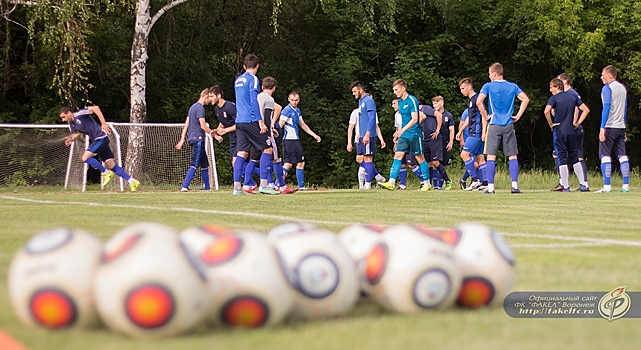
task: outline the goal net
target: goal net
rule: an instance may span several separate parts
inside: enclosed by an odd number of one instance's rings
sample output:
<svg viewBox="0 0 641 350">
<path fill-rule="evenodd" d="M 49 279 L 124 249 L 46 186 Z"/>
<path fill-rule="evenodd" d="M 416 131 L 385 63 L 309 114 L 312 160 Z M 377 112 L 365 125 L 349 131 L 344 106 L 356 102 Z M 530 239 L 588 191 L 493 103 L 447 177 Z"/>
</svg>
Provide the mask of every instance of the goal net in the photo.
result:
<svg viewBox="0 0 641 350">
<path fill-rule="evenodd" d="M 68 125 L 56 125 L 0 124 L 0 186 L 7 187 L 49 185 L 85 191 L 89 169 L 80 157 L 88 146 L 88 138 L 80 138 L 70 147 L 64 146 L 64 138 L 69 135 Z M 180 138 L 183 124 L 155 124 L 109 123 L 113 132 L 109 135 L 110 145 L 115 161 L 125 169 L 129 168 L 141 182 L 140 190 L 179 190 L 189 167 L 190 157 L 190 147 L 186 143 L 181 150 L 175 150 L 174 145 Z M 206 151 L 210 166 L 209 170 L 210 183 L 217 191 L 219 187 L 212 138 L 207 134 Z M 117 176 L 105 190 L 119 191 L 128 190 L 128 184 Z M 136 163 L 130 167 L 125 164 L 129 152 L 135 152 Z M 203 181 L 198 171 L 192 182 L 192 188 L 200 187 Z M 137 135 L 136 142 L 130 144 L 130 138 Z"/>
</svg>

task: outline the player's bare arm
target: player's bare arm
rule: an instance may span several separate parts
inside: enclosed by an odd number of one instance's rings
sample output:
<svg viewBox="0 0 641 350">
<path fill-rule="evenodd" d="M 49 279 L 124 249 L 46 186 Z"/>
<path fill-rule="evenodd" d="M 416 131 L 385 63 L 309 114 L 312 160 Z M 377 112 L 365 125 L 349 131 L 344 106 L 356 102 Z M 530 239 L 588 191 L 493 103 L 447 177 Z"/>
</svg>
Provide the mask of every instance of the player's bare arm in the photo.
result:
<svg viewBox="0 0 641 350">
<path fill-rule="evenodd" d="M 411 120 L 403 127 L 399 130 L 397 130 L 394 134 L 394 140 L 396 140 L 407 130 L 417 123 L 419 118 L 419 113 L 417 112 L 412 112 L 411 115 Z"/>
<path fill-rule="evenodd" d="M 438 136 L 440 132 L 440 130 L 442 126 L 443 116 L 441 112 L 437 111 L 435 111 L 434 114 L 436 118 L 437 122 L 436 130 L 431 134 L 430 135 L 431 139 L 436 139 Z"/>
<path fill-rule="evenodd" d="M 483 102 L 484 102 L 486 95 L 482 93 L 479 93 L 478 95 L 476 104 L 480 114 L 481 114 L 482 128 L 482 141 L 486 141 L 486 134 L 488 122 L 489 117 L 486 109 Z"/>
<path fill-rule="evenodd" d="M 353 146 L 352 142 L 353 132 L 355 125 L 353 124 L 349 124 L 348 128 L 347 137 L 347 145 L 346 149 L 349 153 L 350 152 L 353 150 Z"/>
<path fill-rule="evenodd" d="M 576 123 L 573 125 L 576 127 L 580 126 L 586 118 L 590 111 L 588 107 L 584 104 L 583 104 L 577 108 L 577 111 L 575 111 L 575 116 L 577 116 L 578 116 L 578 110 L 580 109 L 582 113 L 580 117 L 577 121 L 576 117 L 575 117 Z"/>
<path fill-rule="evenodd" d="M 529 97 L 523 92 L 521 92 L 521 93 L 517 95 L 517 97 L 521 102 L 516 116 L 512 117 L 513 121 L 515 122 L 519 120 L 521 118 L 525 111 L 529 103 Z"/>
<path fill-rule="evenodd" d="M 187 117 L 185 121 L 184 125 L 181 132 L 181 137 L 177 144 L 175 146 L 176 149 L 179 150 L 181 149 L 185 141 L 187 132 L 188 130 L 189 118 Z"/>
<path fill-rule="evenodd" d="M 83 134 L 77 131 L 75 132 L 69 136 L 65 137 L 65 146 L 69 146 L 75 141 Z"/>
<path fill-rule="evenodd" d="M 299 120 L 299 126 L 308 134 L 314 138 L 317 142 L 317 143 L 321 142 L 321 137 L 312 131 L 303 120 L 302 118 L 300 119 Z"/>
<path fill-rule="evenodd" d="M 89 111 L 97 116 L 98 116 L 99 120 L 100 120 L 101 128 L 105 133 L 110 134 L 111 132 L 111 128 L 107 123 L 102 112 L 99 107 L 100 106 L 89 106 L 91 107 L 87 107 Z"/>
<path fill-rule="evenodd" d="M 386 146 L 385 140 L 384 139 L 382 135 L 382 133 L 378 124 L 376 124 L 376 128 L 378 139 L 380 140 L 381 144 L 381 148 L 385 148 Z"/>
<path fill-rule="evenodd" d="M 553 128 L 559 125 L 561 123 L 553 123 L 552 118 L 552 106 L 548 105 L 546 105 L 546 107 L 544 111 L 544 114 L 547 121 L 551 130 L 555 129 Z"/>
</svg>

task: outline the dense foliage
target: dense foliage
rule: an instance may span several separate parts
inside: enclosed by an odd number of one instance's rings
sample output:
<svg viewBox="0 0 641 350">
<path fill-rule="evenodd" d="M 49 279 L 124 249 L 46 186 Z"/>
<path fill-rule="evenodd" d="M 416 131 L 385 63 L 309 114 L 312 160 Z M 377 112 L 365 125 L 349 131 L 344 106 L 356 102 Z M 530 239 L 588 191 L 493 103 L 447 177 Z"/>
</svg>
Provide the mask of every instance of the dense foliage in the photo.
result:
<svg viewBox="0 0 641 350">
<path fill-rule="evenodd" d="M 572 75 L 575 87 L 592 111 L 586 123 L 586 158 L 590 169 L 597 169 L 597 138 L 600 119 L 600 71 L 608 63 L 619 69 L 619 78 L 629 89 L 628 149 L 634 166 L 641 161 L 641 154 L 637 152 L 641 85 L 641 1 L 547 0 L 387 0 L 369 1 L 307 0 L 285 1 L 189 0 L 166 13 L 154 26 L 149 37 L 147 76 L 147 122 L 182 122 L 190 104 L 196 101 L 200 89 L 217 84 L 224 88 L 228 99 L 233 100 L 233 79 L 242 69 L 242 57 L 249 52 L 258 53 L 262 62 L 258 77 L 273 76 L 279 81 L 275 100 L 285 105 L 288 90 L 301 91 L 300 107 L 308 125 L 324 139 L 319 145 L 309 136 L 302 136 L 307 162 L 309 183 L 343 187 L 355 182 L 356 166 L 352 155 L 345 150 L 348 117 L 356 105 L 348 86 L 354 79 L 362 79 L 378 103 L 381 128 L 390 144 L 393 127 L 391 81 L 402 77 L 408 81 L 410 91 L 425 102 L 435 95 L 445 96 L 446 108 L 458 117 L 466 104 L 456 85 L 460 77 L 471 76 L 478 90 L 487 79 L 487 67 L 496 60 L 504 65 L 507 79 L 518 83 L 532 100 L 524 118 L 516 124 L 522 167 L 552 169 L 550 132 L 543 116 L 550 78 L 565 70 Z M 0 61 L 0 122 L 43 123 L 57 122 L 57 111 L 62 103 L 97 103 L 111 121 L 128 121 L 130 61 L 135 15 L 135 2 L 95 1 L 88 10 L 72 0 L 48 0 L 44 5 L 15 7 L 3 0 L 1 11 L 6 14 L 0 26 L 2 57 Z M 386 175 L 391 159 L 391 150 L 383 150 L 377 158 L 377 167 Z M 83 47 L 66 48 L 73 35 L 82 37 Z M 36 9 L 55 4 L 72 12 Z M 229 174 L 229 163 L 220 161 L 221 175 Z M 225 142 L 220 146 L 220 159 L 226 159 Z M 152 11 L 164 4 L 152 2 Z M 61 27 L 66 34 L 56 36 Z"/>
</svg>

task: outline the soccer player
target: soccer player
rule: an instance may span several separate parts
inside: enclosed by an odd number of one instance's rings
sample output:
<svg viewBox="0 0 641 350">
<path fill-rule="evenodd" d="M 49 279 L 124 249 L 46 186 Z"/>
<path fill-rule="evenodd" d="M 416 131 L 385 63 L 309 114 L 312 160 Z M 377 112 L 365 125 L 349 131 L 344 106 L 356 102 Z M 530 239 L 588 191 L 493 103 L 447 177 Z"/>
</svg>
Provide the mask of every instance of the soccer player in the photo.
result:
<svg viewBox="0 0 641 350">
<path fill-rule="evenodd" d="M 575 95 L 564 91 L 564 85 L 562 80 L 556 78 L 551 80 L 550 84 L 550 91 L 553 95 L 548 101 L 544 111 L 545 116 L 551 129 L 555 135 L 555 148 L 559 164 L 559 171 L 563 188 L 562 192 L 570 192 L 569 183 L 569 175 L 568 162 L 573 165 L 574 171 L 584 192 L 588 187 L 587 182 L 584 181 L 583 170 L 578 160 L 575 128 L 578 124 L 577 114 L 575 112 L 575 108 L 579 108 L 584 116 L 588 116 L 589 110 L 585 104 Z M 553 122 L 551 113 L 552 109 L 556 110 Z"/>
<path fill-rule="evenodd" d="M 280 114 L 282 108 L 276 104 L 272 95 L 276 89 L 277 81 L 272 77 L 265 77 L 262 82 L 262 92 L 257 97 L 262 118 L 265 124 L 269 126 L 269 133 L 273 150 L 272 165 L 276 180 L 277 189 L 282 194 L 290 194 L 296 191 L 286 186 L 283 174 L 283 167 L 278 152 L 277 144 L 274 137 L 277 133 L 274 132 L 274 122 L 275 116 Z"/>
<path fill-rule="evenodd" d="M 271 176 L 270 167 L 272 159 L 272 145 L 268 133 L 268 128 L 262 119 L 257 97 L 259 93 L 259 80 L 256 74 L 259 67 L 259 60 L 257 56 L 253 54 L 248 54 L 244 59 L 244 65 L 245 72 L 236 78 L 234 86 L 235 90 L 237 111 L 236 124 L 237 146 L 237 154 L 233 169 L 234 173 L 234 186 L 233 195 L 239 195 L 243 193 L 240 182 L 244 163 L 252 146 L 262 151 L 260 162 L 260 179 L 259 192 L 265 194 L 276 195 L 281 193 L 268 186 L 268 176 Z"/>
<path fill-rule="evenodd" d="M 215 131 L 214 137 L 221 143 L 223 137 L 226 133 L 229 137 L 229 152 L 231 160 L 233 166 L 235 162 L 236 153 L 236 127 L 235 123 L 236 115 L 236 105 L 232 102 L 224 99 L 224 93 L 222 89 L 218 84 L 210 88 L 210 90 L 214 97 L 211 102 L 211 103 L 215 105 L 215 114 L 219 123 Z"/>
<path fill-rule="evenodd" d="M 399 181 L 399 185 L 397 190 L 406 190 L 407 172 L 408 166 L 412 171 L 419 179 L 420 182 L 422 179 L 422 174 L 419 167 L 415 166 L 417 165 L 415 156 L 411 153 L 406 153 L 404 159 L 401 169 L 398 176 Z M 392 108 L 394 109 L 395 113 L 394 117 L 395 121 L 395 126 L 396 132 L 402 128 L 402 116 L 399 111 L 398 104 L 398 98 L 394 97 L 392 101 Z M 394 152 L 396 149 L 397 141 L 394 145 Z"/>
<path fill-rule="evenodd" d="M 113 160 L 114 156 L 110 149 L 108 135 L 111 131 L 110 127 L 106 122 L 102 113 L 98 106 L 91 106 L 74 112 L 70 107 L 62 107 L 59 112 L 59 116 L 61 120 L 69 124 L 71 135 L 65 138 L 65 145 L 69 146 L 82 135 L 88 135 L 91 143 L 86 151 L 82 154 L 82 160 L 93 168 L 99 170 L 102 174 L 102 187 L 106 186 L 114 176 L 114 173 L 126 180 L 130 185 L 130 189 L 133 193 L 139 188 L 140 182 L 133 178 L 118 165 Z M 92 118 L 91 114 L 96 114 L 100 121 L 100 125 Z M 104 166 L 94 158 L 97 154 L 106 166 Z"/>
<path fill-rule="evenodd" d="M 454 117 L 450 112 L 444 109 L 444 98 L 440 95 L 433 98 L 432 101 L 433 108 L 441 113 L 443 117 L 440 134 L 442 138 L 442 158 L 440 161 L 444 168 L 450 165 L 451 152 L 455 135 L 454 128 Z M 436 172 L 433 172 L 433 177 L 436 180 L 435 189 L 442 189 L 444 179 L 437 170 Z"/>
<path fill-rule="evenodd" d="M 204 106 L 210 102 L 214 95 L 209 89 L 205 89 L 200 94 L 199 100 L 193 104 L 190 108 L 181 134 L 181 138 L 175 146 L 176 149 L 181 150 L 186 138 L 191 148 L 191 154 L 190 167 L 187 172 L 185 179 L 180 191 L 185 192 L 189 191 L 189 186 L 199 166 L 201 170 L 201 175 L 204 186 L 201 190 L 210 190 L 209 176 L 208 169 L 209 164 L 205 150 L 206 137 L 205 133 L 213 134 L 213 132 L 206 123 Z"/>
<path fill-rule="evenodd" d="M 627 111 L 627 92 L 625 86 L 616 80 L 617 74 L 616 67 L 609 65 L 602 69 L 601 79 L 604 85 L 601 94 L 603 106 L 599 136 L 599 154 L 601 162 L 601 169 L 604 179 L 604 183 L 603 188 L 594 192 L 601 193 L 607 193 L 611 192 L 611 155 L 614 148 L 620 164 L 620 170 L 622 175 L 623 181 L 621 192 L 629 192 L 629 179 L 630 171 L 628 158 L 626 153 L 625 142 L 627 139 L 626 133 Z"/>
<path fill-rule="evenodd" d="M 440 161 L 443 157 L 443 143 L 442 136 L 440 133 L 442 127 L 443 117 L 442 113 L 436 110 L 432 106 L 426 105 L 419 106 L 420 116 L 419 120 L 423 133 L 422 143 L 425 160 L 427 160 L 433 172 L 437 172 L 442 176 L 445 181 L 445 190 L 451 190 L 451 181 L 443 165 Z M 435 186 L 438 184 L 432 184 Z"/>
<path fill-rule="evenodd" d="M 518 179 L 519 167 L 517 155 L 518 149 L 513 123 L 518 121 L 522 116 L 529 102 L 528 96 L 514 83 L 504 80 L 503 73 L 503 66 L 499 63 L 494 63 L 489 68 L 489 77 L 491 81 L 483 86 L 477 98 L 477 106 L 482 117 L 482 140 L 486 142 L 487 165 L 486 171 L 488 179 L 488 187 L 484 194 L 494 194 L 494 185 L 496 166 L 496 158 L 500 142 L 504 153 L 509 159 L 509 170 L 512 182 L 511 193 L 516 194 L 522 193 L 518 186 Z M 514 101 L 517 97 L 521 102 L 517 114 L 513 117 Z M 487 96 L 489 105 L 490 115 L 483 104 Z"/>
<path fill-rule="evenodd" d="M 301 142 L 299 136 L 299 128 L 314 138 L 318 143 L 321 142 L 320 136 L 313 132 L 304 121 L 300 110 L 297 106 L 300 101 L 300 96 L 298 92 L 293 91 L 288 94 L 289 103 L 281 112 L 279 123 L 284 132 L 283 139 L 283 157 L 284 163 L 283 165 L 285 177 L 293 165 L 296 164 L 296 176 L 298 184 L 298 190 L 305 190 L 304 171 L 305 161 Z"/>
<path fill-rule="evenodd" d="M 352 143 L 352 137 L 354 137 L 354 144 L 356 144 L 356 149 L 359 150 L 359 127 L 358 123 L 359 113 L 359 109 L 357 108 L 351 112 L 349 122 L 347 134 L 347 144 L 346 149 L 349 153 L 354 149 L 354 145 Z M 358 176 L 359 189 L 363 189 L 365 185 L 366 173 L 365 169 L 362 165 L 363 155 L 357 152 L 356 157 L 356 161 L 359 165 L 357 176 Z M 386 144 L 382 135 L 379 125 L 378 120 L 378 116 L 376 116 L 376 129 L 378 138 L 381 143 L 381 148 L 385 148 Z M 377 174 L 375 176 L 381 178 L 383 177 Z"/>
<path fill-rule="evenodd" d="M 464 145 L 460 155 L 465 165 L 467 172 L 472 179 L 470 186 L 464 189 L 468 191 L 473 190 L 478 190 L 488 185 L 486 181 L 486 162 L 483 153 L 484 144 L 482 138 L 482 131 L 483 125 L 480 112 L 477 103 L 478 95 L 474 90 L 471 78 L 464 78 L 459 81 L 459 88 L 461 92 L 465 97 L 469 98 L 467 108 L 467 118 L 460 127 L 456 138 L 460 140 L 462 135 L 467 131 L 467 137 L 464 138 Z M 479 178 L 475 167 L 475 163 L 477 164 L 481 177 Z"/>
<path fill-rule="evenodd" d="M 428 170 L 428 165 L 423 155 L 421 136 L 421 130 L 419 126 L 419 102 L 415 96 L 408 94 L 406 82 L 402 79 L 398 79 L 392 84 L 393 92 L 398 99 L 398 105 L 402 120 L 402 128 L 394 133 L 394 142 L 397 142 L 392 166 L 390 172 L 389 180 L 378 184 L 387 190 L 394 190 L 396 178 L 400 172 L 402 161 L 406 153 L 413 153 L 418 161 L 422 174 L 422 181 L 419 191 L 428 191 L 430 188 Z"/>
<path fill-rule="evenodd" d="M 360 165 L 365 169 L 366 177 L 364 187 L 365 191 L 371 189 L 371 182 L 374 177 L 380 185 L 385 179 L 379 174 L 374 165 L 373 160 L 375 152 L 375 146 L 377 134 L 376 122 L 377 116 L 376 106 L 374 101 L 370 95 L 365 93 L 363 82 L 356 80 L 349 86 L 353 95 L 359 102 L 359 110 L 358 121 L 359 129 L 357 135 L 359 135 L 359 139 L 357 143 L 357 155 L 363 155 L 363 160 Z"/>
</svg>

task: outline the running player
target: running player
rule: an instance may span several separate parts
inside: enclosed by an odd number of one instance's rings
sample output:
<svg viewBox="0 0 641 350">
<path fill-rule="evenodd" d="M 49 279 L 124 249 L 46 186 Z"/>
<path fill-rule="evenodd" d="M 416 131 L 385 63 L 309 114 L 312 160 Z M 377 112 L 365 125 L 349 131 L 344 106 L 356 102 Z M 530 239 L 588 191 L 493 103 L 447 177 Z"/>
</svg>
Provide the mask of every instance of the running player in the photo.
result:
<svg viewBox="0 0 641 350">
<path fill-rule="evenodd" d="M 529 102 L 528 96 L 514 83 L 504 80 L 503 73 L 503 66 L 499 63 L 494 63 L 489 68 L 489 77 L 491 81 L 483 86 L 477 98 L 477 106 L 482 117 L 482 140 L 486 142 L 488 189 L 483 193 L 488 194 L 494 194 L 494 185 L 496 166 L 496 158 L 500 142 L 504 153 L 509 159 L 509 170 L 512 182 L 511 193 L 518 194 L 522 193 L 518 186 L 518 177 L 519 171 L 517 142 L 513 124 L 521 118 Z M 514 101 L 517 97 L 521 102 L 517 114 L 513 117 Z M 489 105 L 490 115 L 483 104 L 487 96 Z"/>
<path fill-rule="evenodd" d="M 599 154 L 601 162 L 601 169 L 604 179 L 604 183 L 603 188 L 594 192 L 601 193 L 607 193 L 611 192 L 611 155 L 614 148 L 618 158 L 623 181 L 621 192 L 629 192 L 629 182 L 630 168 L 625 146 L 627 138 L 626 132 L 627 114 L 627 92 L 625 86 L 616 80 L 617 74 L 616 67 L 609 65 L 602 69 L 601 79 L 604 85 L 601 94 L 603 106 L 599 136 Z"/>
<path fill-rule="evenodd" d="M 581 189 L 588 188 L 587 182 L 584 182 L 583 170 L 577 156 L 577 145 L 576 141 L 575 128 L 578 124 L 577 114 L 575 112 L 575 108 L 579 108 L 584 116 L 588 116 L 589 110 L 583 102 L 573 94 L 564 91 L 564 85 L 562 80 L 555 78 L 550 83 L 550 91 L 553 96 L 549 99 L 544 112 L 546 118 L 551 129 L 555 135 L 555 148 L 559 164 L 559 171 L 563 188 L 562 192 L 570 192 L 569 183 L 569 173 L 568 164 L 573 164 L 574 171 L 579 181 Z M 555 113 L 553 122 L 551 112 L 553 108 Z"/>
<path fill-rule="evenodd" d="M 71 135 L 65 138 L 65 146 L 69 146 L 82 135 L 89 135 L 90 145 L 81 157 L 82 161 L 102 173 L 101 187 L 105 187 L 116 174 L 126 180 L 130 185 L 130 189 L 133 193 L 139 188 L 140 182 L 132 177 L 113 160 L 114 156 L 110 149 L 108 134 L 111 133 L 111 129 L 98 106 L 91 106 L 74 112 L 70 107 L 62 107 L 59 112 L 59 116 L 61 120 L 68 123 Z M 96 114 L 100 121 L 100 125 L 92 118 L 91 114 Z M 105 167 L 95 158 L 96 154 L 104 162 Z"/>
<path fill-rule="evenodd" d="M 314 138 L 318 143 L 321 142 L 321 138 L 309 128 L 304 121 L 300 110 L 297 106 L 300 101 L 300 96 L 298 92 L 292 90 L 288 96 L 289 103 L 282 111 L 280 116 L 279 123 L 284 132 L 283 139 L 283 157 L 284 161 L 283 168 L 286 177 L 293 164 L 296 164 L 296 176 L 298 184 L 298 190 L 305 190 L 304 173 L 305 160 L 302 147 L 299 136 L 299 128 Z"/>
</svg>

